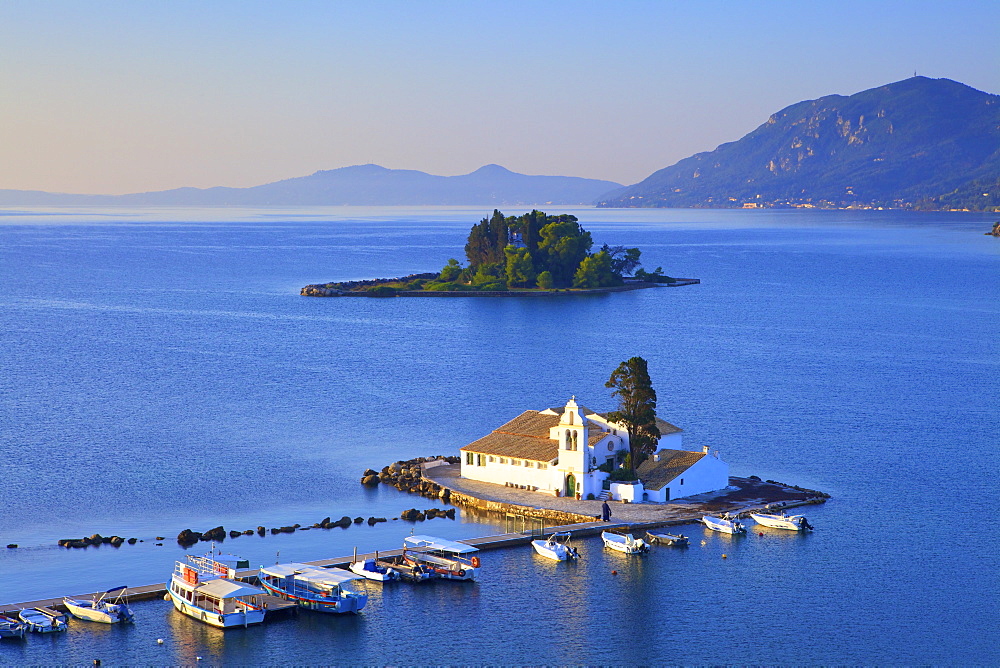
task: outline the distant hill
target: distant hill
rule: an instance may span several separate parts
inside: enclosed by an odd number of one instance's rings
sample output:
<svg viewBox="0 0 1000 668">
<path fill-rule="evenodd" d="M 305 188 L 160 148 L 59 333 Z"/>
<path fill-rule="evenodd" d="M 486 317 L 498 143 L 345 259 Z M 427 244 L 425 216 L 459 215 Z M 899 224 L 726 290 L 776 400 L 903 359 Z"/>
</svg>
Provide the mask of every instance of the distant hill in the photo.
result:
<svg viewBox="0 0 1000 668">
<path fill-rule="evenodd" d="M 564 176 L 534 176 L 515 173 L 497 165 L 487 165 L 469 174 L 449 177 L 431 175 L 420 171 L 387 169 L 376 165 L 361 165 L 326 171 L 249 188 L 184 188 L 155 192 L 120 195 L 77 195 L 30 191 L 0 190 L 0 205 L 47 205 L 51 204 L 136 205 L 480 205 L 499 206 L 557 204 L 592 204 L 603 194 L 623 186 L 615 182 Z"/>
<path fill-rule="evenodd" d="M 842 206 L 854 205 L 981 208 L 1000 204 L 1000 97 L 951 80 L 915 77 L 848 96 L 832 95 L 791 105 L 739 140 L 690 157 L 658 171 L 639 183 L 605 195 L 597 205 L 608 207 L 740 207 L 747 203 L 771 206 L 806 204 Z"/>
</svg>

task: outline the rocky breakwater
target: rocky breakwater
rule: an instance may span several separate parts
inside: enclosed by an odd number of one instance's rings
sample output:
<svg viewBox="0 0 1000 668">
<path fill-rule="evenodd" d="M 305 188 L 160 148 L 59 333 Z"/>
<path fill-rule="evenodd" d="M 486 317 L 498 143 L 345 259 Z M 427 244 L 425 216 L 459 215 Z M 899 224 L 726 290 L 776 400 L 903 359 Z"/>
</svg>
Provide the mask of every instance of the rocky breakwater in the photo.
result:
<svg viewBox="0 0 1000 668">
<path fill-rule="evenodd" d="M 437 278 L 438 274 L 434 272 L 413 274 L 403 277 L 354 281 L 334 282 L 323 284 L 312 284 L 304 286 L 300 291 L 300 295 L 318 297 L 355 296 L 383 296 L 377 291 L 372 290 L 381 286 L 395 286 L 401 289 L 410 289 L 419 290 L 423 282 Z"/>
<path fill-rule="evenodd" d="M 450 499 L 450 490 L 423 478 L 422 471 L 422 466 L 437 462 L 453 464 L 457 464 L 460 459 L 456 456 L 446 456 L 440 455 L 435 457 L 420 457 L 408 460 L 401 460 L 384 467 L 379 472 L 372 469 L 366 469 L 361 478 L 361 484 L 368 486 L 376 486 L 380 484 L 385 484 L 395 487 L 401 491 L 417 494 L 428 498 L 437 499 L 447 503 Z"/>
<path fill-rule="evenodd" d="M 83 548 L 108 544 L 114 547 L 120 547 L 123 543 L 134 544 L 139 541 L 135 538 L 125 539 L 117 535 L 107 536 L 102 536 L 99 532 L 88 537 L 61 539 L 58 541 L 58 545 L 68 548 Z"/>
</svg>

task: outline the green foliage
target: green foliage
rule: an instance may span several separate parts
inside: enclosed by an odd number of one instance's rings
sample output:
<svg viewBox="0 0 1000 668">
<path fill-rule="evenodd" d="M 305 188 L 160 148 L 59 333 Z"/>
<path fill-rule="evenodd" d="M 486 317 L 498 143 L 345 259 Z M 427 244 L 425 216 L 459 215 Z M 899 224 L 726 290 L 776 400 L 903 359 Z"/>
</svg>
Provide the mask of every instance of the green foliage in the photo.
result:
<svg viewBox="0 0 1000 668">
<path fill-rule="evenodd" d="M 676 282 L 676 279 L 662 274 L 662 267 L 658 267 L 652 272 L 647 272 L 641 269 L 637 270 L 634 275 L 635 278 L 643 281 L 655 283 L 672 283 Z"/>
<path fill-rule="evenodd" d="M 656 394 L 652 387 L 646 360 L 640 357 L 633 357 L 619 364 L 605 386 L 613 389 L 612 395 L 619 398 L 619 410 L 608 414 L 608 419 L 623 425 L 628 429 L 630 441 L 630 454 L 627 463 L 640 462 L 643 455 L 652 453 L 661 435 L 656 423 Z"/>
<path fill-rule="evenodd" d="M 398 290 L 392 287 L 384 285 L 379 285 L 368 288 L 367 293 L 369 297 L 393 297 L 397 296 Z"/>
<path fill-rule="evenodd" d="M 552 274 L 556 286 L 570 286 L 575 270 L 587 255 L 592 245 L 591 235 L 578 224 L 574 216 L 566 216 L 571 219 L 549 223 L 540 230 L 540 240 L 538 249 L 541 254 L 545 266 Z"/>
<path fill-rule="evenodd" d="M 633 468 L 621 467 L 613 470 L 609 477 L 610 480 L 620 482 L 627 482 L 636 480 L 637 476 Z"/>
<path fill-rule="evenodd" d="M 508 222 L 499 210 L 494 210 L 493 214 L 490 219 L 485 218 L 471 229 L 465 249 L 466 254 L 471 266 L 477 266 L 483 264 L 497 264 L 505 261 L 504 250 L 508 243 Z"/>
<path fill-rule="evenodd" d="M 427 282 L 425 279 L 416 279 L 405 284 L 404 289 L 413 291 L 414 290 L 421 290 Z"/>
<path fill-rule="evenodd" d="M 475 288 L 480 291 L 507 291 L 507 286 L 505 282 L 499 281 L 494 281 L 480 284 Z"/>
<path fill-rule="evenodd" d="M 611 269 L 613 273 L 620 277 L 630 275 L 641 264 L 640 260 L 641 252 L 639 248 L 627 248 L 623 246 L 615 246 L 611 247 L 604 243 L 601 250 L 607 252 L 611 258 Z"/>
<path fill-rule="evenodd" d="M 611 268 L 612 264 L 611 256 L 603 250 L 598 253 L 584 258 L 580 263 L 574 275 L 573 282 L 573 287 L 580 288 L 591 288 L 606 287 L 622 284 L 621 276 L 613 273 Z"/>
<path fill-rule="evenodd" d="M 506 266 L 506 282 L 509 287 L 530 287 L 536 279 L 536 275 L 531 255 L 527 248 L 517 248 L 513 246 L 508 246 L 504 249 L 507 261 Z"/>
<path fill-rule="evenodd" d="M 441 271 L 438 280 L 444 282 L 451 282 L 457 279 L 462 270 L 460 263 L 452 257 Z"/>
<path fill-rule="evenodd" d="M 477 266 L 475 274 L 472 277 L 471 282 L 473 286 L 478 287 L 490 283 L 505 282 L 505 269 L 503 265 L 499 263 L 487 263 Z"/>
<path fill-rule="evenodd" d="M 546 270 L 537 275 L 537 287 L 541 289 L 548 290 L 552 289 L 554 285 L 553 277 L 550 271 Z"/>
</svg>

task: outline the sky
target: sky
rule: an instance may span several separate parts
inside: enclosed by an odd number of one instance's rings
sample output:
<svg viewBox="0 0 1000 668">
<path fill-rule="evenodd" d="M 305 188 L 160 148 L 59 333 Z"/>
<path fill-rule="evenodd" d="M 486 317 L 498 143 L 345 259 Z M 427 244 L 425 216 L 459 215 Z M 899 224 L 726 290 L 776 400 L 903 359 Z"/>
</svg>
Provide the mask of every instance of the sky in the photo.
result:
<svg viewBox="0 0 1000 668">
<path fill-rule="evenodd" d="M 1000 93 L 1000 1 L 921 1 L 606 1 L 288 1 L 0 0 L 0 189 L 112 194 L 185 187 L 246 187 L 334 168 L 370 163 L 443 175 L 465 174 L 491 162 L 521 173 L 588 177 L 631 184 L 687 156 L 740 138 L 789 104 L 830 94 L 850 94 L 919 74 L 953 79 L 990 93 Z"/>
</svg>

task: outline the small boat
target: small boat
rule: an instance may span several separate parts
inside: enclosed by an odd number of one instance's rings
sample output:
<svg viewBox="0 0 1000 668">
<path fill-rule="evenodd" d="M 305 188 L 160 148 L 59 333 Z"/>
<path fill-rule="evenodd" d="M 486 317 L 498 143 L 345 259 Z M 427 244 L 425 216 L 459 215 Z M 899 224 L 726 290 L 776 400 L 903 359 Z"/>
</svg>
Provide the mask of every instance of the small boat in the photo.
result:
<svg viewBox="0 0 1000 668">
<path fill-rule="evenodd" d="M 63 620 L 56 616 L 47 614 L 36 608 L 22 609 L 18 615 L 20 619 L 25 625 L 28 631 L 38 633 L 65 632 L 68 628 L 67 623 Z"/>
<path fill-rule="evenodd" d="M 423 582 L 432 579 L 432 572 L 419 563 L 411 563 L 402 555 L 380 558 L 376 560 L 377 567 L 381 568 L 390 569 L 395 572 L 400 581 L 409 582 Z"/>
<path fill-rule="evenodd" d="M 475 579 L 477 569 L 481 566 L 478 556 L 468 557 L 464 556 L 476 552 L 478 548 L 462 543 L 424 535 L 415 535 L 404 538 L 403 559 L 412 566 L 419 566 L 433 578 L 470 581 Z"/>
<path fill-rule="evenodd" d="M 646 536 L 647 540 L 652 544 L 656 544 L 675 547 L 687 547 L 689 544 L 689 538 L 683 535 L 676 535 L 663 532 L 651 531 L 647 531 Z"/>
<path fill-rule="evenodd" d="M 648 552 L 649 546 L 643 539 L 634 537 L 631 533 L 614 530 L 604 530 L 601 535 L 605 546 L 611 549 L 630 554 L 635 554 Z"/>
<path fill-rule="evenodd" d="M 705 515 L 702 519 L 705 526 L 715 531 L 732 534 L 746 534 L 746 527 L 735 517 L 730 516 L 728 512 L 722 515 L 718 516 Z"/>
<path fill-rule="evenodd" d="M 9 638 L 24 638 L 26 631 L 26 625 L 20 621 L 0 614 L 0 639 Z"/>
<path fill-rule="evenodd" d="M 579 558 L 579 554 L 576 548 L 570 545 L 571 537 L 571 533 L 567 532 L 553 533 L 547 540 L 536 540 L 532 541 L 532 546 L 538 554 L 559 561 L 575 560 Z"/>
<path fill-rule="evenodd" d="M 400 573 L 393 567 L 379 562 L 377 551 L 373 558 L 369 558 L 359 561 L 357 557 L 357 552 L 355 548 L 354 558 L 349 566 L 350 571 L 364 578 L 382 582 L 400 580 Z"/>
<path fill-rule="evenodd" d="M 750 516 L 758 524 L 772 528 L 785 529 L 795 531 L 801 531 L 814 530 L 803 515 L 793 515 L 761 513 L 751 513 Z"/>
<path fill-rule="evenodd" d="M 121 622 L 129 623 L 134 622 L 134 615 L 127 603 L 127 589 L 124 585 L 96 595 L 90 600 L 75 599 L 68 597 L 64 597 L 63 602 L 65 606 L 72 615 L 78 619 L 110 624 Z M 118 595 L 111 601 L 105 600 L 108 595 L 118 591 Z"/>
<path fill-rule="evenodd" d="M 367 604 L 368 594 L 361 594 L 348 590 L 342 586 L 345 582 L 360 579 L 359 576 L 339 568 L 324 568 L 298 563 L 288 563 L 260 568 L 259 583 L 269 592 L 286 600 L 295 602 L 299 607 L 309 610 L 327 613 L 357 613 Z"/>
<path fill-rule="evenodd" d="M 203 557 L 188 555 L 185 561 L 177 561 L 169 585 L 168 594 L 176 609 L 182 613 L 216 627 L 227 628 L 262 623 L 266 612 L 258 596 L 265 594 L 264 590 L 236 580 L 236 568 L 248 565 L 246 561 L 220 555 L 210 554 Z"/>
</svg>

